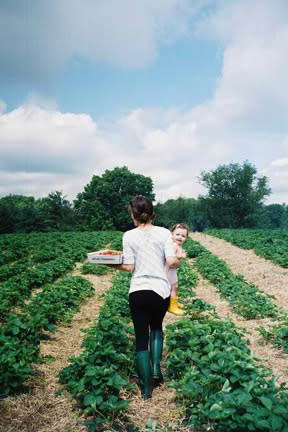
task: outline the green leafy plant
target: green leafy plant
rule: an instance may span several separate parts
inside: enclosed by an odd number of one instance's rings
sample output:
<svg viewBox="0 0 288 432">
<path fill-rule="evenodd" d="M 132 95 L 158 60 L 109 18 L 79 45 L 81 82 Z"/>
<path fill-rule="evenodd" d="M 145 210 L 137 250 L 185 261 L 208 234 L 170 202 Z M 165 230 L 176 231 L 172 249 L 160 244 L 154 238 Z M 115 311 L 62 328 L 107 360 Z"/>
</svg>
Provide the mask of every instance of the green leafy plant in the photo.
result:
<svg viewBox="0 0 288 432">
<path fill-rule="evenodd" d="M 86 280 L 81 277 L 71 277 L 61 280 L 50 286 L 46 286 L 44 290 L 33 297 L 30 303 L 23 309 L 21 314 L 11 313 L 6 322 L 0 328 L 0 398 L 9 395 L 20 389 L 24 381 L 33 374 L 33 363 L 39 360 L 39 349 L 41 340 L 47 337 L 47 332 L 54 332 L 58 323 L 72 319 L 72 315 L 78 308 L 81 301 L 88 296 L 92 295 L 94 291 L 91 284 Z"/>
<path fill-rule="evenodd" d="M 112 269 L 107 266 L 103 265 L 88 263 L 84 263 L 86 264 L 83 264 L 80 270 L 82 274 L 88 274 L 103 275 L 111 273 Z"/>
<path fill-rule="evenodd" d="M 167 334 L 167 345 L 169 352 L 169 357 L 167 363 L 167 374 L 172 381 L 170 385 L 175 389 L 178 402 L 184 406 L 186 411 L 185 425 L 194 427 L 208 425 L 212 430 L 223 432 L 234 430 L 238 432 L 255 431 L 261 432 L 266 431 L 282 432 L 288 430 L 288 414 L 287 410 L 288 392 L 283 386 L 276 387 L 273 379 L 268 378 L 270 371 L 260 366 L 256 366 L 243 339 L 244 334 L 228 320 L 222 321 L 209 316 L 205 316 L 194 320 L 184 319 L 169 326 Z"/>
<path fill-rule="evenodd" d="M 134 346 L 131 342 L 131 337 L 133 333 L 130 322 L 130 315 L 128 301 L 129 274 L 118 274 L 114 281 L 112 288 L 105 294 L 105 304 L 101 307 L 98 321 L 88 331 L 83 343 L 84 351 L 80 356 L 70 359 L 71 365 L 63 369 L 59 375 L 59 379 L 63 385 L 63 390 L 69 391 L 88 418 L 86 422 L 89 431 L 100 431 L 103 424 L 108 422 L 113 423 L 127 408 L 128 402 L 121 397 L 121 390 L 131 390 L 135 386 L 129 383 L 129 377 L 134 371 Z"/>
</svg>

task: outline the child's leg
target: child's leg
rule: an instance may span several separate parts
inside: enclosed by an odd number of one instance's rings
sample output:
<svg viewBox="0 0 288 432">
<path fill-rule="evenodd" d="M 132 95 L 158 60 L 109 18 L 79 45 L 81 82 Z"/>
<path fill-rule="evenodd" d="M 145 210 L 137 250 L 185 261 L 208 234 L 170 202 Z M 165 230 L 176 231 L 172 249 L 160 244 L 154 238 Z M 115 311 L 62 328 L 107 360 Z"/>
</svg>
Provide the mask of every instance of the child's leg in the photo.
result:
<svg viewBox="0 0 288 432">
<path fill-rule="evenodd" d="M 176 282 L 175 284 L 172 284 L 171 289 L 171 297 L 176 298 L 177 296 L 177 290 L 178 286 Z"/>
<path fill-rule="evenodd" d="M 176 283 L 171 286 L 171 293 L 170 304 L 168 310 L 171 313 L 177 315 L 183 315 L 184 313 L 184 312 L 181 307 L 177 301 L 177 290 L 178 286 L 177 283 Z"/>
</svg>

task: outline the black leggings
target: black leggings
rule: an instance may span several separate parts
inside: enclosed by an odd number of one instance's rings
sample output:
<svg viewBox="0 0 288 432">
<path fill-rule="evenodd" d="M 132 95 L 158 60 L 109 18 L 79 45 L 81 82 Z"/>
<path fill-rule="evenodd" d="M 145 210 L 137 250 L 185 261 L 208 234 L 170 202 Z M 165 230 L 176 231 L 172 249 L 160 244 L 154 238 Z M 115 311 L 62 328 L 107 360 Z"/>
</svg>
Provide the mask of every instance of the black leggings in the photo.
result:
<svg viewBox="0 0 288 432">
<path fill-rule="evenodd" d="M 149 336 L 149 326 L 151 330 L 162 330 L 162 322 L 169 306 L 170 297 L 164 299 L 152 290 L 142 290 L 134 292 L 129 295 L 129 299 L 130 309 L 134 326 L 136 339 L 136 351 L 148 350 Z"/>
</svg>

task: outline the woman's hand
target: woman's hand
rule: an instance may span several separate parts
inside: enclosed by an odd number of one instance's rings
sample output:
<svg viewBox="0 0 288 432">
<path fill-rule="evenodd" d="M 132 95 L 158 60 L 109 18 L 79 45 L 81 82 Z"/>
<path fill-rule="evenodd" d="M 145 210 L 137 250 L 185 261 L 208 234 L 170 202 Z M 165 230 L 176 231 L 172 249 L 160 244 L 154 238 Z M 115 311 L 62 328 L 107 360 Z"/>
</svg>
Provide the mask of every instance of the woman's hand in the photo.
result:
<svg viewBox="0 0 288 432">
<path fill-rule="evenodd" d="M 187 255 L 185 250 L 183 250 L 183 251 L 176 254 L 176 257 L 181 260 L 182 259 L 187 258 Z"/>
<path fill-rule="evenodd" d="M 180 264 L 180 259 L 175 256 L 169 256 L 171 257 L 167 257 L 166 260 L 168 267 L 172 269 L 177 268 Z"/>
</svg>

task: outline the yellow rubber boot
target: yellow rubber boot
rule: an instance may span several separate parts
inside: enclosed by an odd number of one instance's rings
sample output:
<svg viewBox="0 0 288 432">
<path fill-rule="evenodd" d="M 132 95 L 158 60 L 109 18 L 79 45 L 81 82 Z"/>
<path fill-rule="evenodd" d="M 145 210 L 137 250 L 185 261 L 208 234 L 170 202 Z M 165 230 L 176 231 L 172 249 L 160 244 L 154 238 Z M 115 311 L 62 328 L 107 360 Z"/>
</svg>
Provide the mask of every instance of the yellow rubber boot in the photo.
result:
<svg viewBox="0 0 288 432">
<path fill-rule="evenodd" d="M 178 297 L 176 297 L 177 303 L 177 307 L 181 309 L 185 309 L 185 306 L 181 303 L 178 302 Z"/>
<path fill-rule="evenodd" d="M 173 313 L 171 314 L 177 315 L 179 316 L 184 315 L 184 311 L 178 307 L 177 298 L 171 297 L 170 299 L 170 303 L 168 308 L 168 312 Z"/>
</svg>

